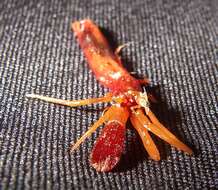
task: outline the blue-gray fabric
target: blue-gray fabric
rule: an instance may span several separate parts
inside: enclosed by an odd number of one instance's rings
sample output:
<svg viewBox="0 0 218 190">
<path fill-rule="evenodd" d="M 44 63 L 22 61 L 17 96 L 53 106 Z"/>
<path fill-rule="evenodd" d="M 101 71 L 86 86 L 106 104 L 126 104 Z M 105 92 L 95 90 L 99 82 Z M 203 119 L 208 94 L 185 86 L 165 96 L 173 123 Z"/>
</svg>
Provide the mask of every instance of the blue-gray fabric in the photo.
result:
<svg viewBox="0 0 218 190">
<path fill-rule="evenodd" d="M 217 94 L 216 77 L 218 26 L 217 1 L 196 0 L 166 1 L 122 0 L 118 1 L 98 0 L 50 1 L 6 0 L 0 2 L 0 189 L 172 189 L 215 189 L 218 182 L 216 174 L 217 168 Z M 65 99 L 83 99 L 89 97 L 98 97 L 105 94 L 108 90 L 104 88 L 98 83 L 89 69 L 83 54 L 71 31 L 71 22 L 86 18 L 90 18 L 99 25 L 113 47 L 126 43 L 131 42 L 121 53 L 124 64 L 129 70 L 136 72 L 138 76 L 147 76 L 151 82 L 151 89 L 160 102 L 152 108 L 159 119 L 175 134 L 187 144 L 195 150 L 194 156 L 189 156 L 167 144 L 154 136 L 152 136 L 161 152 L 162 160 L 158 162 L 150 160 L 142 145 L 140 139 L 129 123 L 127 127 L 125 150 L 119 165 L 114 171 L 106 173 L 97 173 L 89 164 L 89 154 L 100 129 L 84 142 L 80 148 L 72 154 L 67 153 L 70 142 L 75 142 L 101 115 L 102 110 L 108 104 L 98 104 L 77 108 L 71 108 L 47 103 L 42 101 L 24 98 L 26 93 L 35 93 Z"/>
</svg>

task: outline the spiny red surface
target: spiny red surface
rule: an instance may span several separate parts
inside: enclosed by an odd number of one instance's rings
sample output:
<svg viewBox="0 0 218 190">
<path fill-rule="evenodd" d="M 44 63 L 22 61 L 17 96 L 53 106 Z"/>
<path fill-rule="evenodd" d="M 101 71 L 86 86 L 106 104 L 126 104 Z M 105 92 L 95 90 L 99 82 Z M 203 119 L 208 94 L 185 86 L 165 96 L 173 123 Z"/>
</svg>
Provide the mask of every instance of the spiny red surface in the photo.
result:
<svg viewBox="0 0 218 190">
<path fill-rule="evenodd" d="M 96 140 L 95 144 L 91 153 L 90 160 L 91 165 L 98 171 L 104 172 L 112 170 L 119 161 L 122 153 L 124 149 L 125 133 L 125 126 L 124 126 L 119 123 L 115 121 L 114 121 L 107 124 L 106 124 L 97 140 Z"/>
</svg>

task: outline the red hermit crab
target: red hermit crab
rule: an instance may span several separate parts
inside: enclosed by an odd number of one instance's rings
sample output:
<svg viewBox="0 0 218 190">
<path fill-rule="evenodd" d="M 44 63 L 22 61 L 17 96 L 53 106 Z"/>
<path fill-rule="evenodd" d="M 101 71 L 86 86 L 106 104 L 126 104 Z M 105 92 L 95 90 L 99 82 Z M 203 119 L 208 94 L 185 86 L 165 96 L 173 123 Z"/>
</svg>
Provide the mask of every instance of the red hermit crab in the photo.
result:
<svg viewBox="0 0 218 190">
<path fill-rule="evenodd" d="M 97 171 L 101 171 L 103 172 L 112 170 L 119 161 L 124 149 L 125 134 L 126 128 L 125 128 L 127 120 L 130 119 L 133 126 L 139 134 L 144 146 L 150 157 L 154 160 L 160 160 L 160 155 L 158 150 L 149 133 L 151 132 L 178 149 L 182 150 L 189 154 L 192 154 L 192 150 L 182 142 L 160 123 L 156 117 L 149 108 L 149 100 L 152 100 L 152 96 L 143 91 L 142 90 L 141 85 L 148 84 L 148 79 L 139 80 L 130 75 L 122 65 L 121 60 L 118 54 L 123 46 L 118 47 L 115 52 L 112 52 L 107 41 L 97 26 L 89 19 L 83 20 L 72 23 L 72 28 L 91 69 L 100 83 L 110 89 L 110 92 L 103 97 L 80 100 L 64 100 L 32 94 L 28 94 L 27 97 L 36 98 L 49 102 L 74 107 L 101 102 L 113 102 L 112 106 L 106 109 L 104 113 L 76 143 L 71 145 L 70 150 L 74 150 L 101 125 L 105 125 L 100 135 L 96 141 L 90 156 L 90 163 Z"/>
</svg>

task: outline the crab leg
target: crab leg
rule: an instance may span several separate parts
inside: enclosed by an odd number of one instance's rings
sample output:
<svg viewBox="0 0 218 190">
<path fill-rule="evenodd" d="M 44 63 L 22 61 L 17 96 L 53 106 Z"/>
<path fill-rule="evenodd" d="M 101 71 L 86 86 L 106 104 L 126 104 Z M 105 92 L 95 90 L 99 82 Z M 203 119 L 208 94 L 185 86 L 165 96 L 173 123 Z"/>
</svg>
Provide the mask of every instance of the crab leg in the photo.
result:
<svg viewBox="0 0 218 190">
<path fill-rule="evenodd" d="M 81 100 L 66 100 L 54 98 L 40 95 L 34 94 L 27 94 L 26 97 L 30 98 L 34 98 L 42 100 L 47 102 L 63 105 L 67 106 L 74 107 L 80 106 L 87 105 L 100 102 L 110 102 L 112 99 L 112 95 L 113 94 L 109 93 L 107 95 L 102 97 L 96 98 L 87 99 Z"/>
<path fill-rule="evenodd" d="M 168 135 L 169 138 L 173 140 L 171 141 L 175 144 L 174 146 L 188 153 L 189 154 L 193 154 L 193 152 L 188 146 L 183 143 L 173 134 L 165 127 L 162 125 L 153 113 L 154 112 L 149 111 L 147 114 L 152 123 L 158 127 L 167 135 Z"/>
<path fill-rule="evenodd" d="M 95 132 L 98 127 L 110 119 L 112 114 L 113 114 L 114 109 L 112 108 L 114 107 L 112 107 L 108 109 L 105 114 L 101 117 L 100 118 L 100 119 L 93 124 L 87 132 L 86 130 L 86 133 L 78 140 L 77 141 L 75 144 L 73 142 L 70 147 L 70 152 L 74 151 L 82 142 L 94 132 Z"/>
<path fill-rule="evenodd" d="M 151 123 L 147 116 L 145 116 L 142 110 L 143 109 L 139 109 L 134 113 L 132 113 L 132 117 L 133 117 L 140 122 L 143 126 L 156 135 L 160 138 L 164 140 L 173 146 L 179 149 L 184 151 L 189 154 L 192 154 L 193 152 L 188 146 L 183 143 L 177 138 L 167 129 L 161 124 L 160 124 L 159 120 L 158 123 L 156 118 L 155 120 L 153 113 L 152 115 L 150 110 L 149 116 L 151 116 L 150 120 L 155 123 Z"/>
<path fill-rule="evenodd" d="M 139 134 L 143 143 L 143 144 L 149 155 L 153 160 L 159 161 L 160 159 L 160 154 L 158 150 L 149 133 L 148 134 L 148 130 L 135 118 L 137 117 L 134 117 L 130 116 L 130 119 L 133 126 L 137 131 Z"/>
</svg>

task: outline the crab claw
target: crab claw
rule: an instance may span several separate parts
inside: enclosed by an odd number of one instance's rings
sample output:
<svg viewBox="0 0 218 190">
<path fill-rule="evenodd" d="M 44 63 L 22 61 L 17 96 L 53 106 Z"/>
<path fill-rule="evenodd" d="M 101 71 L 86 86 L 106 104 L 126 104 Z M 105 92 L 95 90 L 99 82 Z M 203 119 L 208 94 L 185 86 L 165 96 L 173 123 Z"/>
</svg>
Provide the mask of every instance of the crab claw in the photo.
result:
<svg viewBox="0 0 218 190">
<path fill-rule="evenodd" d="M 91 153 L 90 158 L 90 162 L 93 167 L 98 171 L 105 172 L 112 170 L 117 164 L 119 161 L 124 150 L 125 134 L 126 129 L 125 125 L 129 115 L 128 111 L 124 108 L 120 107 L 114 107 L 114 111 L 112 116 L 111 116 L 110 120 L 105 126 L 102 131 L 100 135 L 97 139 Z"/>
<path fill-rule="evenodd" d="M 119 161 L 121 156 L 124 149 L 125 135 L 125 126 L 121 125 L 117 122 L 112 121 L 104 127 L 99 137 L 96 141 L 91 154 L 90 159 L 91 165 L 98 171 L 104 172 L 109 171 L 115 167 L 115 166 Z"/>
</svg>

